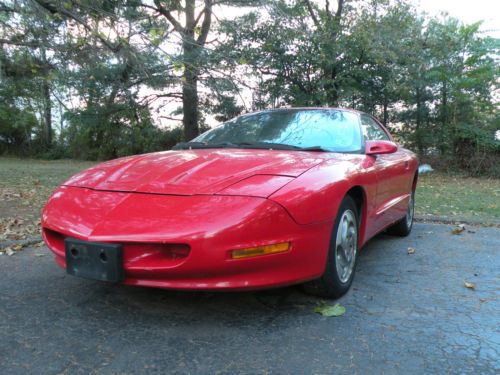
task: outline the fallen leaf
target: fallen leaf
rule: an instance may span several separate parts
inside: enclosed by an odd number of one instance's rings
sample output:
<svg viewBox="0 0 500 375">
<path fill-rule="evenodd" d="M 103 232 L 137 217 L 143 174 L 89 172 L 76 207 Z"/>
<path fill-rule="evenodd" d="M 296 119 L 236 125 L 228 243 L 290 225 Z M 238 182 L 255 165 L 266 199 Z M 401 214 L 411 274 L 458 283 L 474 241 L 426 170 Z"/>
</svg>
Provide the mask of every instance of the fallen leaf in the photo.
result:
<svg viewBox="0 0 500 375">
<path fill-rule="evenodd" d="M 12 246 L 12 250 L 17 251 L 18 251 L 22 250 L 23 246 L 22 244 L 17 244 Z"/>
<path fill-rule="evenodd" d="M 416 249 L 412 247 L 408 247 L 407 253 L 410 255 L 415 253 Z"/>
<path fill-rule="evenodd" d="M 314 309 L 314 312 L 328 317 L 335 316 L 339 316 L 343 315 L 346 311 L 345 307 L 337 303 L 334 305 L 325 305 L 319 306 Z"/>
<path fill-rule="evenodd" d="M 457 235 L 461 233 L 465 230 L 465 225 L 463 224 L 459 224 L 459 225 L 455 227 L 452 231 L 452 235 L 453 234 Z"/>
<path fill-rule="evenodd" d="M 469 289 L 475 289 L 475 284 L 470 282 L 464 281 L 464 286 Z"/>
</svg>

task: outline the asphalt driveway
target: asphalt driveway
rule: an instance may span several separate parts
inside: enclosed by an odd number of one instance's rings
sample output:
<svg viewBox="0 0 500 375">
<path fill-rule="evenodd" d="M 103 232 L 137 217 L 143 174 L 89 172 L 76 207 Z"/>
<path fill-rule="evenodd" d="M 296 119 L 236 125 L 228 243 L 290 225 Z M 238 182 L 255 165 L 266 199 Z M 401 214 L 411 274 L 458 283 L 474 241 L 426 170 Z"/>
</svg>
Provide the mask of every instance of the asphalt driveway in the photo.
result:
<svg viewBox="0 0 500 375">
<path fill-rule="evenodd" d="M 500 367 L 500 229 L 471 227 L 459 235 L 452 235 L 450 225 L 417 224 L 411 236 L 403 239 L 381 235 L 371 241 L 360 255 L 356 278 L 350 293 L 338 301 L 348 309 L 344 316 L 327 318 L 314 313 L 314 308 L 321 300 L 305 295 L 296 287 L 260 292 L 234 293 L 188 293 L 112 285 L 68 276 L 54 263 L 46 248 L 28 248 L 12 256 L 0 255 L 0 374 L 172 373 L 187 374 L 332 374 L 336 373 L 363 374 L 440 373 L 499 374 Z M 464 281 L 475 283 L 476 289 L 464 288 Z M 408 247 L 416 248 L 414 254 L 408 255 Z"/>
</svg>

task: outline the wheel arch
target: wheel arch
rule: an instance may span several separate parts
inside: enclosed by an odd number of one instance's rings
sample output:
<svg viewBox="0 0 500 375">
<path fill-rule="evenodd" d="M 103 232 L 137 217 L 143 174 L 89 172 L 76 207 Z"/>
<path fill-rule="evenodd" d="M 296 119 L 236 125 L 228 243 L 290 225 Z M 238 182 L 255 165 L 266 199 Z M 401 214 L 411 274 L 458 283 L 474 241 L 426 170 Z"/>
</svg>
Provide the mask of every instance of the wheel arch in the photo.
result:
<svg viewBox="0 0 500 375">
<path fill-rule="evenodd" d="M 418 168 L 415 172 L 412 184 L 412 191 L 415 192 L 416 190 L 419 174 L 418 170 Z"/>
<path fill-rule="evenodd" d="M 354 185 L 346 192 L 345 196 L 350 196 L 354 201 L 356 205 L 358 216 L 359 224 L 358 235 L 359 237 L 358 239 L 360 247 L 364 243 L 366 223 L 367 212 L 367 207 L 366 202 L 367 198 L 365 189 L 359 185 Z"/>
</svg>

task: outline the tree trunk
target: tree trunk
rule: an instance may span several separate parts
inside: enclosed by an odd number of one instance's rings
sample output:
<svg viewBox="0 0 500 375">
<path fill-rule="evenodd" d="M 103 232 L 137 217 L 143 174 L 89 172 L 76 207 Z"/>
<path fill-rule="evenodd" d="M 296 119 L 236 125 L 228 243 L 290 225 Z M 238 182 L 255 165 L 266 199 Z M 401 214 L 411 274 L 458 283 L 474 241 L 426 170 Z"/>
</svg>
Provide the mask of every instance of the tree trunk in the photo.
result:
<svg viewBox="0 0 500 375">
<path fill-rule="evenodd" d="M 416 105 L 417 107 L 416 120 L 415 137 L 416 145 L 420 155 L 423 155 L 423 145 L 421 136 L 422 116 L 422 110 L 421 91 L 419 87 L 417 87 L 416 90 Z"/>
<path fill-rule="evenodd" d="M 384 97 L 383 110 L 383 121 L 382 119 L 383 124 L 386 128 L 387 125 L 388 119 L 388 102 L 387 97 Z"/>
<path fill-rule="evenodd" d="M 52 144 L 52 106 L 50 94 L 50 87 L 48 77 L 44 75 L 42 83 L 43 112 L 43 127 L 42 136 L 43 144 L 46 149 L 50 148 Z M 41 57 L 45 67 L 47 67 L 47 75 L 50 70 L 46 55 L 46 52 L 44 48 L 41 48 Z"/>
<path fill-rule="evenodd" d="M 200 62 L 199 57 L 201 50 L 206 42 L 211 25 L 213 0 L 204 0 L 204 7 L 197 16 L 195 16 L 196 4 L 196 0 L 185 0 L 185 6 L 181 8 L 185 16 L 185 25 L 183 26 L 165 5 L 161 0 L 153 0 L 157 11 L 164 16 L 171 24 L 176 32 L 180 34 L 182 41 L 183 62 L 184 66 L 182 81 L 183 117 L 184 139 L 188 141 L 196 137 L 199 133 L 198 92 L 197 86 L 200 74 Z M 195 39 L 195 30 L 199 30 L 199 34 Z M 200 27 L 198 24 L 203 15 L 203 20 Z"/>
<path fill-rule="evenodd" d="M 182 82 L 183 106 L 183 115 L 184 137 L 186 141 L 193 139 L 199 134 L 198 117 L 198 92 L 197 88 L 199 71 L 197 58 L 199 54 L 200 47 L 194 36 L 195 20 L 195 0 L 186 0 L 185 13 L 185 28 L 183 38 L 184 72 Z"/>
<path fill-rule="evenodd" d="M 44 120 L 43 129 L 43 143 L 46 148 L 50 148 L 52 143 L 52 105 L 50 95 L 50 87 L 48 81 L 44 78 L 42 85 L 43 105 L 44 103 L 43 116 Z"/>
<path fill-rule="evenodd" d="M 442 122 L 440 131 L 439 144 L 439 148 L 441 152 L 442 155 L 446 153 L 446 151 L 445 136 L 447 128 L 448 122 L 448 117 L 447 113 L 448 109 L 447 96 L 447 88 L 446 81 L 443 81 L 442 86 Z"/>
<path fill-rule="evenodd" d="M 332 107 L 339 107 L 339 86 L 337 80 L 337 67 L 336 63 L 334 63 L 327 75 L 329 77 L 329 81 L 325 86 L 327 93 L 327 97 L 328 105 Z"/>
<path fill-rule="evenodd" d="M 329 106 L 337 107 L 339 106 L 340 92 L 340 86 L 338 81 L 339 69 L 339 63 L 336 55 L 331 56 L 333 66 L 329 69 L 329 75 L 330 81 L 327 90 L 327 98 Z M 333 28 L 330 28 L 329 37 L 331 45 L 335 45 L 341 28 L 341 21 L 343 14 L 344 4 L 344 0 L 338 0 L 337 5 L 337 9 L 332 19 L 327 4 L 327 13 L 329 21 L 333 23 Z"/>
<path fill-rule="evenodd" d="M 188 141 L 194 138 L 199 134 L 198 117 L 198 92 L 197 87 L 199 71 L 193 66 L 186 66 L 184 72 L 182 86 L 183 114 L 184 137 L 186 141 Z"/>
</svg>

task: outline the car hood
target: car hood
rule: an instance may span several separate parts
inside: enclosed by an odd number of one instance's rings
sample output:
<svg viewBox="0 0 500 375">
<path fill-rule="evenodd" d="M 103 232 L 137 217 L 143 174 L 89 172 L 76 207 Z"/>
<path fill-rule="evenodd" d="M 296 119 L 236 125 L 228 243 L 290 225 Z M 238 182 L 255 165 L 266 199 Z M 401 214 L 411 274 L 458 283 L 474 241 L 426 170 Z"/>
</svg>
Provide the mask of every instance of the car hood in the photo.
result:
<svg viewBox="0 0 500 375">
<path fill-rule="evenodd" d="M 321 154 L 313 152 L 247 149 L 200 149 L 194 150 L 168 151 L 122 158 L 103 163 L 79 173 L 67 180 L 63 185 L 88 188 L 98 190 L 179 195 L 212 194 L 228 192 L 233 195 L 248 195 L 267 196 L 306 171 L 324 160 Z M 253 193 L 253 187 L 257 192 Z"/>
</svg>

